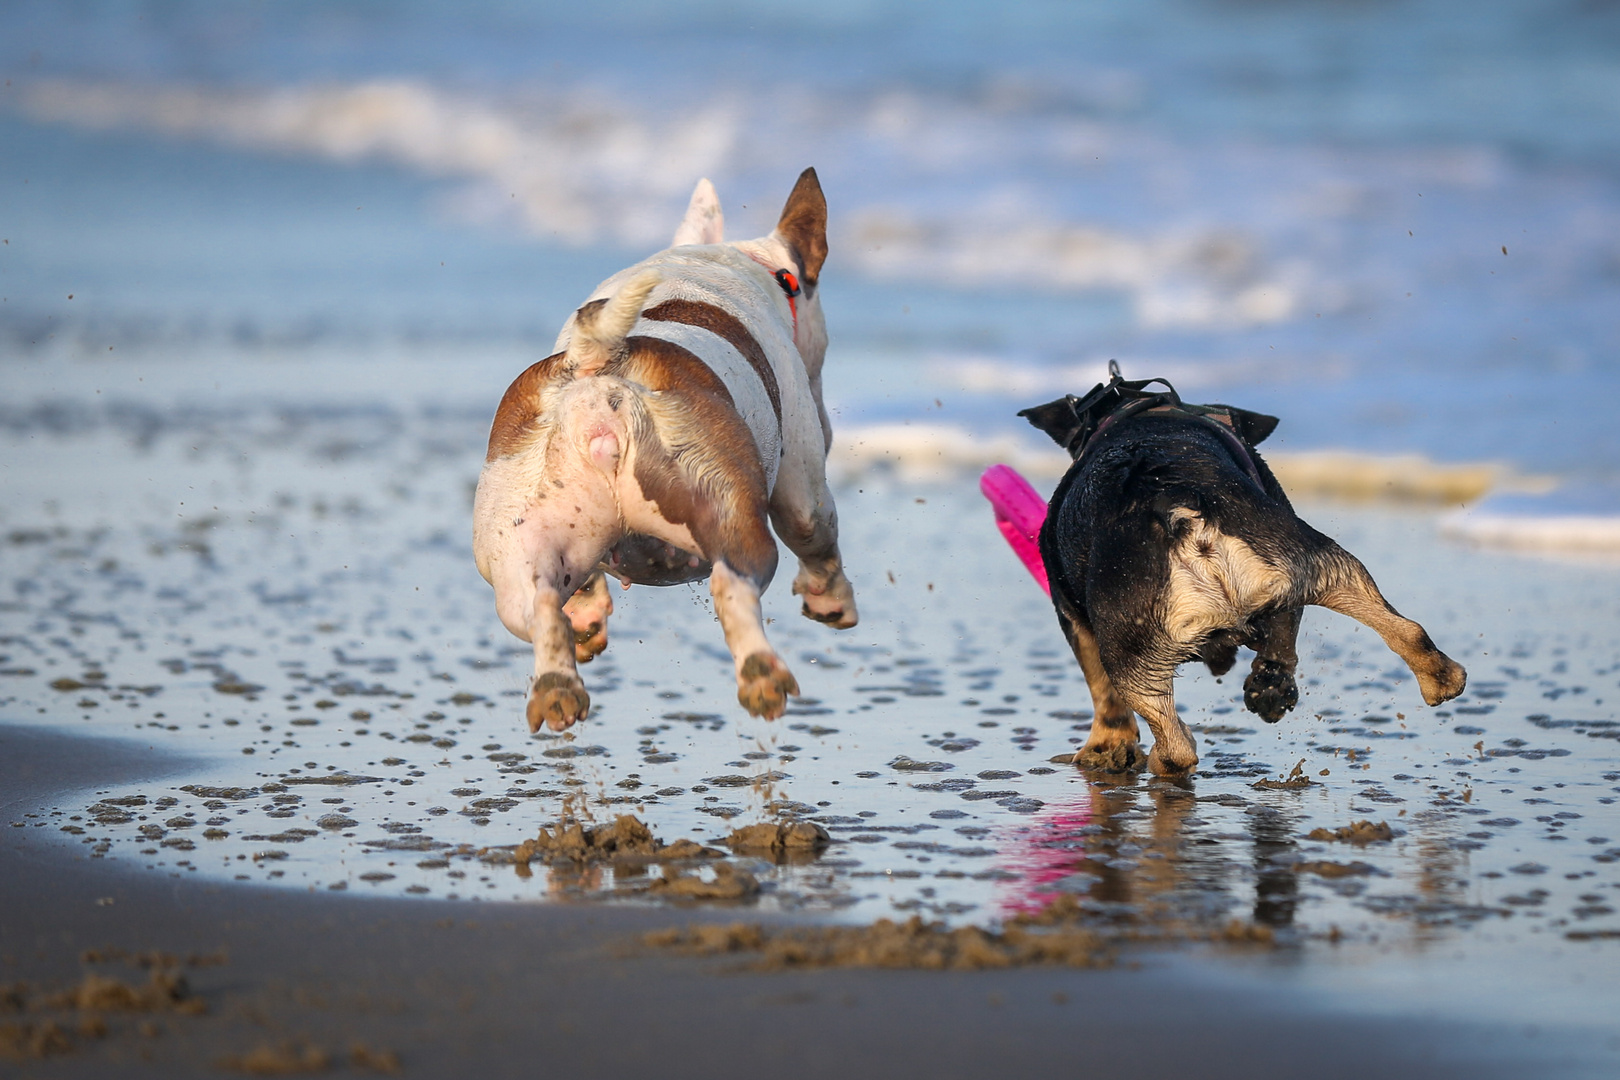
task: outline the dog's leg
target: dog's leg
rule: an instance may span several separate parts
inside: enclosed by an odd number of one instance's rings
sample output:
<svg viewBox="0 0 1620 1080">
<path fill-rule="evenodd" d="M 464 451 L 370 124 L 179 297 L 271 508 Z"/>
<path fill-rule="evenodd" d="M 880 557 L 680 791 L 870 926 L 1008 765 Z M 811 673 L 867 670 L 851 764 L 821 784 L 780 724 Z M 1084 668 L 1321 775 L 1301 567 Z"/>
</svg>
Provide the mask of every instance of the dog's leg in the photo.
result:
<svg viewBox="0 0 1620 1080">
<path fill-rule="evenodd" d="M 1269 723 L 1276 723 L 1297 704 L 1299 698 L 1295 677 L 1298 659 L 1296 645 L 1303 607 L 1293 606 L 1272 610 L 1249 620 L 1252 632 L 1249 642 L 1257 653 L 1244 684 L 1244 701 L 1246 708 Z"/>
<path fill-rule="evenodd" d="M 554 731 L 563 731 L 588 714 L 590 699 L 576 670 L 573 628 L 563 609 L 567 596 L 549 574 L 537 574 L 528 632 L 534 650 L 535 666 L 526 712 L 529 730 L 536 733 L 543 724 Z"/>
<path fill-rule="evenodd" d="M 788 695 L 798 696 L 799 690 L 795 678 L 765 637 L 760 601 L 760 589 L 750 578 L 735 571 L 722 559 L 715 559 L 710 580 L 710 588 L 728 647 L 733 656 L 738 686 L 738 701 L 753 715 L 774 719 L 783 715 Z"/>
<path fill-rule="evenodd" d="M 606 575 L 599 570 L 592 573 L 583 586 L 571 596 L 563 608 L 571 625 L 574 637 L 574 654 L 576 663 L 587 663 L 606 649 L 608 643 L 607 632 L 607 620 L 613 611 L 612 598 Z"/>
<path fill-rule="evenodd" d="M 1119 771 L 1140 767 L 1143 757 L 1135 713 L 1118 694 L 1103 668 L 1096 638 L 1090 630 L 1065 612 L 1059 610 L 1060 625 L 1080 665 L 1092 698 L 1094 715 L 1090 734 L 1086 742 L 1075 754 L 1072 762 L 1083 767 Z"/>
<path fill-rule="evenodd" d="M 1351 617 L 1377 632 L 1387 646 L 1401 658 L 1414 673 L 1426 703 L 1433 706 L 1457 696 L 1466 686 L 1466 670 L 1436 647 L 1422 626 L 1401 616 L 1385 599 L 1362 562 L 1335 544 L 1320 556 L 1314 588 L 1307 601 Z"/>
<path fill-rule="evenodd" d="M 795 461 L 791 455 L 783 461 L 770 504 L 771 519 L 777 533 L 798 558 L 800 565 L 791 593 L 803 597 L 802 613 L 809 618 L 843 630 L 857 625 L 858 617 L 852 586 L 845 575 L 838 546 L 836 507 L 825 479 L 821 455 L 808 455 L 815 460 Z"/>
<path fill-rule="evenodd" d="M 1130 707 L 1140 714 L 1153 732 L 1155 741 L 1147 759 L 1147 767 L 1155 774 L 1166 776 L 1185 775 L 1198 763 L 1196 745 L 1190 732 L 1178 716 L 1173 696 L 1172 673 L 1164 676 L 1160 686 L 1122 688 L 1121 695 Z"/>
</svg>

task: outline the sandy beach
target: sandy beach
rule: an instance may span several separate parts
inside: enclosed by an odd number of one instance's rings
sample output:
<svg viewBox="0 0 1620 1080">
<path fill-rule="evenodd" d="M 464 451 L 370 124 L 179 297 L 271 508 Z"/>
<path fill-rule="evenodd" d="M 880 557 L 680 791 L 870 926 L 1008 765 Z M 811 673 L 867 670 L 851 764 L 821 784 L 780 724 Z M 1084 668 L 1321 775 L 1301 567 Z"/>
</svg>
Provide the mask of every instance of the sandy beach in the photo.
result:
<svg viewBox="0 0 1620 1080">
<path fill-rule="evenodd" d="M 0 921 L 5 981 L 40 988 L 67 988 L 93 973 L 139 985 L 148 970 L 120 955 L 174 956 L 207 1012 L 197 1015 L 107 1013 L 105 1036 L 72 1036 L 68 1052 L 42 1060 L 6 1060 L 7 1076 L 221 1076 L 220 1062 L 270 1048 L 276 1060 L 299 1062 L 314 1048 L 347 1072 L 357 1046 L 379 1061 L 397 1060 L 404 1075 L 529 1076 L 538 1061 L 595 1075 L 632 1075 L 654 1061 L 670 1077 L 729 1075 L 763 1067 L 783 1076 L 886 1075 L 896 1070 L 964 1078 L 1000 1068 L 1034 1072 L 1083 1066 L 1131 1076 L 1252 1076 L 1257 1069 L 1323 1077 L 1394 1076 L 1599 1076 L 1614 1053 L 1586 1028 L 1577 1036 L 1535 1024 L 1498 1025 L 1352 1008 L 1282 986 L 1263 958 L 1232 966 L 1165 957 L 1138 968 L 1097 972 L 1041 969 L 960 974 L 847 970 L 761 975 L 735 973 L 732 965 L 625 952 L 642 932 L 671 923 L 670 911 L 592 905 L 492 905 L 337 897 L 254 886 L 221 886 L 75 858 L 31 835 L 10 833 L 0 853 L 6 886 Z M 189 763 L 131 743 L 69 738 L 9 725 L 1 736 L 6 815 L 94 784 L 144 782 L 186 770 Z M 735 912 L 684 913 L 679 918 L 729 918 Z M 0 1020 L 9 1027 L 41 1018 L 12 1014 Z M 1167 1021 L 1178 1037 L 1162 1040 Z"/>
<path fill-rule="evenodd" d="M 139 445 L 119 415 L 87 411 L 71 430 L 23 430 L 10 443 L 19 503 L 55 487 L 50 509 L 6 524 L 5 680 L 5 976 L 43 987 L 73 982 L 87 948 L 230 956 L 229 964 L 186 971 L 209 1014 L 163 1022 L 164 1038 L 84 1040 L 34 1070 L 197 1070 L 260 1045 L 310 1044 L 340 1060 L 357 1040 L 432 1076 L 456 1060 L 511 1070 L 514 1041 L 607 1074 L 664 1053 L 700 1072 L 790 1046 L 773 1069 L 874 1073 L 901 1059 L 957 1076 L 1008 1063 L 1062 1063 L 1078 1038 L 1088 1061 L 1234 1076 L 1278 1059 L 1423 1076 L 1457 1070 L 1599 1075 L 1620 1053 L 1616 1027 L 1616 745 L 1613 563 L 1500 554 L 1444 539 L 1439 511 L 1422 506 L 1305 502 L 1300 512 L 1360 555 L 1391 598 L 1471 670 L 1469 693 L 1436 711 L 1423 707 L 1407 672 L 1366 630 L 1324 611 L 1309 614 L 1301 641 L 1301 705 L 1275 728 L 1242 711 L 1239 684 L 1187 669 L 1177 691 L 1204 758 L 1191 783 L 1082 773 L 1060 759 L 1085 737 L 1090 699 L 1039 592 L 998 538 L 968 469 L 913 480 L 880 463 L 844 475 L 837 494 L 863 625 L 840 635 L 802 619 L 782 587 L 767 594 L 771 633 L 797 668 L 804 693 L 780 722 L 750 720 L 731 699 L 729 664 L 704 592 L 688 587 L 619 593 L 607 654 L 583 670 L 599 708 L 576 732 L 528 736 L 520 716 L 527 648 L 501 632 L 460 537 L 482 422 L 447 410 L 243 410 L 227 414 L 161 409 Z M 992 928 L 1064 896 L 1080 899 L 1084 926 L 1131 929 L 1106 971 L 724 973 L 747 959 L 701 960 L 634 949 L 639 933 L 701 920 L 866 922 L 913 917 Z M 672 904 L 653 885 L 709 866 L 513 866 L 510 852 L 568 811 L 599 821 L 634 813 L 660 837 L 720 845 L 735 827 L 780 818 L 821 824 L 833 843 L 811 861 L 732 856 L 761 888 L 743 901 Z M 1143 1066 L 1139 1048 L 1170 1008 L 1187 1034 L 1175 1053 Z M 1360 846 L 1309 838 L 1360 820 L 1389 823 L 1392 839 Z M 1293 772 L 1309 786 L 1267 790 Z"/>
</svg>

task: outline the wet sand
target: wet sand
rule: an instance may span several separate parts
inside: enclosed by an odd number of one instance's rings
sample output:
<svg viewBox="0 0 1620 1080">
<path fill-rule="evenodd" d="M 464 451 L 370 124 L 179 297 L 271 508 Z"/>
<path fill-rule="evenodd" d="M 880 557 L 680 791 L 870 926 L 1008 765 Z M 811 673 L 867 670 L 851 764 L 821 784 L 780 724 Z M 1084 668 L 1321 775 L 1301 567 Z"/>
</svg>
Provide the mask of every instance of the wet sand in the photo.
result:
<svg viewBox="0 0 1620 1080">
<path fill-rule="evenodd" d="M 1370 1015 L 1274 987 L 1244 971 L 1162 960 L 1136 970 L 1082 971 L 1039 969 L 964 974 L 849 970 L 740 975 L 723 963 L 624 951 L 637 934 L 671 924 L 669 912 L 618 907 L 467 904 L 346 897 L 180 880 L 65 854 L 29 830 L 8 830 L 0 847 L 0 981 L 64 987 L 91 970 L 139 981 L 142 972 L 127 963 L 83 963 L 85 950 L 224 957 L 226 962 L 184 969 L 207 1014 L 157 1017 L 157 1034 L 141 1034 L 137 1017 L 107 1013 L 108 1034 L 46 1061 L 6 1061 L 7 1075 L 47 1077 L 221 1075 L 217 1062 L 264 1045 L 323 1049 L 343 1066 L 353 1046 L 396 1055 L 406 1076 L 530 1076 L 539 1068 L 593 1076 L 704 1077 L 762 1072 L 774 1076 L 985 1075 L 1080 1070 L 1113 1076 L 1594 1076 L 1596 1050 L 1523 1028 Z M 184 764 L 137 743 L 70 738 L 20 726 L 0 729 L 0 810 L 7 815 L 87 786 L 159 776 Z"/>
<path fill-rule="evenodd" d="M 14 411 L 6 429 L 0 618 L 0 841 L 5 853 L 0 982 L 30 980 L 29 1003 L 80 980 L 84 949 L 230 957 L 185 971 L 209 1015 L 108 1018 L 109 1037 L 37 1069 L 107 1074 L 112 1059 L 174 1072 L 289 1042 L 294 1064 L 305 1041 L 341 1064 L 354 1042 L 434 1076 L 461 1059 L 513 1070 L 554 1062 L 605 1074 L 638 1068 L 892 1071 L 902 1066 L 949 1075 L 1082 1063 L 1127 1075 L 1248 1075 L 1294 1061 L 1313 1073 L 1606 1075 L 1620 1062 L 1620 832 L 1614 564 L 1531 560 L 1452 544 L 1428 508 L 1312 506 L 1303 514 L 1366 560 L 1390 598 L 1471 670 L 1469 693 L 1437 711 L 1422 707 L 1409 675 L 1370 633 L 1323 611 L 1306 615 L 1299 708 L 1273 728 L 1242 711 L 1240 681 L 1187 669 L 1177 693 L 1204 760 L 1191 783 L 1077 771 L 1062 760 L 1087 734 L 1090 701 L 1043 598 L 996 536 L 970 471 L 939 468 L 920 478 L 875 461 L 840 472 L 838 504 L 864 622 L 841 635 L 800 618 L 784 572 L 765 600 L 770 632 L 805 690 L 780 722 L 750 720 L 735 704 L 728 657 L 701 588 L 620 592 L 607 653 L 582 670 L 597 710 L 573 733 L 528 735 L 521 714 L 528 648 L 501 631 L 463 539 L 490 394 L 425 407 L 379 404 L 363 386 L 351 404 L 225 402 L 178 408 L 174 385 L 104 408 L 77 398 Z M 635 943 L 695 920 L 779 929 L 917 918 L 996 933 L 1057 903 L 1107 944 L 1107 971 L 1044 967 L 973 973 L 857 970 L 726 974 L 758 958 L 684 956 Z M 760 887 L 733 900 L 692 900 L 718 871 L 701 860 L 547 864 L 517 854 L 565 812 L 604 822 L 631 812 L 661 839 L 721 848 L 734 829 L 774 820 L 820 827 L 830 842 L 807 853 L 732 851 L 726 873 Z M 92 969 L 139 981 L 146 974 L 116 957 Z"/>
</svg>

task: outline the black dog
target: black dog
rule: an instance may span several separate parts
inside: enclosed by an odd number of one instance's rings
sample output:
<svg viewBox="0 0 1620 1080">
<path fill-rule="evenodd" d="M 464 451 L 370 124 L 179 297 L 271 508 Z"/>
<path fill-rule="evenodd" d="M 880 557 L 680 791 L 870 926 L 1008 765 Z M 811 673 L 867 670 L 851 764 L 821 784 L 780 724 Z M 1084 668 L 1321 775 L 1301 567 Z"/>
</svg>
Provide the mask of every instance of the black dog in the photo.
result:
<svg viewBox="0 0 1620 1080">
<path fill-rule="evenodd" d="M 1081 399 L 1071 396 L 1019 413 L 1065 448 L 1075 460 L 1051 499 L 1039 541 L 1059 621 L 1086 677 L 1096 711 L 1089 739 L 1074 758 L 1078 764 L 1119 769 L 1137 766 L 1140 756 L 1135 712 L 1147 720 L 1156 741 L 1146 764 L 1157 774 L 1185 773 L 1198 762 L 1195 743 L 1176 713 L 1172 682 L 1177 665 L 1198 658 L 1219 676 L 1233 667 L 1240 644 L 1257 652 L 1244 686 L 1246 707 L 1272 723 L 1298 703 L 1296 639 L 1304 604 L 1324 606 L 1367 624 L 1412 669 L 1427 704 L 1439 704 L 1463 692 L 1465 670 L 1437 649 L 1423 628 L 1390 607 L 1360 561 L 1298 518 L 1270 470 L 1253 448 L 1274 430 L 1278 419 L 1226 406 L 1185 404 L 1164 380 L 1124 381 L 1111 363 L 1111 380 Z"/>
</svg>

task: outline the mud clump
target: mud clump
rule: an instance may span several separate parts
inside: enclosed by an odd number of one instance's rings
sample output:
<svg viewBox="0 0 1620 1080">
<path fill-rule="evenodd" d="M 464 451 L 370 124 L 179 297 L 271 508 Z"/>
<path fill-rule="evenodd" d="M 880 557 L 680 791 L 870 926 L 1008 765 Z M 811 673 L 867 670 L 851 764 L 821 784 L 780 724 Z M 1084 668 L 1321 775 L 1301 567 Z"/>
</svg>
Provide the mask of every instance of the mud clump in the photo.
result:
<svg viewBox="0 0 1620 1080">
<path fill-rule="evenodd" d="M 1369 864 L 1358 861 L 1344 863 L 1325 861 L 1308 861 L 1295 864 L 1294 868 L 1297 873 L 1310 873 L 1326 879 L 1335 879 L 1354 876 L 1375 874 L 1376 870 Z"/>
<path fill-rule="evenodd" d="M 185 977 L 170 970 L 153 970 L 146 985 L 133 985 L 114 978 L 93 973 L 86 974 L 78 985 L 64 992 L 43 999 L 44 1006 L 49 1009 L 106 1012 L 175 1012 L 188 1015 L 200 1015 L 207 1011 L 206 1002 L 192 995 Z"/>
<path fill-rule="evenodd" d="M 86 974 L 80 983 L 62 992 L 34 994 L 23 983 L 0 988 L 0 1013 L 36 1012 L 70 1014 L 33 1021 L 0 1023 L 0 1059 L 30 1060 L 70 1054 L 85 1040 L 102 1040 L 110 1035 L 103 1013 L 173 1013 L 196 1016 L 208 1011 L 205 1002 L 192 994 L 184 976 L 165 968 L 152 971 L 146 984 L 132 984 L 94 973 Z"/>
<path fill-rule="evenodd" d="M 332 1064 L 331 1056 L 325 1051 L 315 1046 L 300 1046 L 290 1043 L 262 1044 L 243 1054 L 225 1057 L 218 1062 L 221 1068 L 254 1075 L 287 1075 L 325 1072 Z"/>
<path fill-rule="evenodd" d="M 1264 779 L 1255 782 L 1251 787 L 1262 790 L 1300 790 L 1316 785 L 1304 772 L 1304 759 L 1301 759 L 1287 776 L 1276 780 Z"/>
<path fill-rule="evenodd" d="M 764 971 L 832 967 L 931 970 L 975 970 L 1032 966 L 1111 967 L 1120 948 L 1133 945 L 1156 947 L 1198 941 L 1221 945 L 1272 947 L 1278 939 L 1271 926 L 1234 920 L 1216 926 L 1157 922 L 1152 928 L 1134 927 L 1105 916 L 1101 921 L 1077 896 L 1062 893 L 1039 911 L 1010 918 L 999 931 L 970 925 L 952 928 L 914 916 L 902 923 L 883 918 L 867 926 L 795 926 L 767 928 L 757 923 L 694 925 L 649 933 L 639 940 L 642 946 L 707 957 L 733 956 L 744 960 L 744 967 Z"/>
<path fill-rule="evenodd" d="M 714 878 L 706 880 L 695 873 L 676 871 L 654 882 L 648 891 L 653 894 L 673 899 L 732 900 L 746 899 L 758 895 L 762 888 L 755 875 L 728 862 L 713 863 Z"/>
<path fill-rule="evenodd" d="M 724 842 L 736 853 L 757 854 L 781 860 L 798 856 L 813 856 L 830 845 L 831 839 L 826 829 L 812 822 L 801 821 L 792 823 L 763 823 L 735 829 Z"/>
<path fill-rule="evenodd" d="M 645 945 L 702 956 L 740 955 L 756 957 L 750 966 L 762 970 L 845 967 L 931 970 L 977 970 L 1037 965 L 1081 967 L 1106 967 L 1112 960 L 1106 941 L 1092 930 L 1069 927 L 1042 928 L 1022 923 L 1011 924 L 998 933 L 971 926 L 952 929 L 914 916 L 902 923 L 884 919 L 863 927 L 802 927 L 766 930 L 758 924 L 707 925 L 649 933 L 642 939 Z"/>
<path fill-rule="evenodd" d="M 349 1063 L 354 1069 L 392 1075 L 400 1073 L 402 1068 L 401 1061 L 394 1051 L 369 1048 L 362 1044 L 355 1044 L 351 1049 L 349 1055 Z"/>
<path fill-rule="evenodd" d="M 563 822 L 553 827 L 543 827 L 536 838 L 523 841 L 513 852 L 514 861 L 525 863 L 538 859 L 545 861 L 569 861 L 580 863 L 609 861 L 626 856 L 650 856 L 658 849 L 659 843 L 644 823 L 630 815 L 621 815 L 612 823 L 588 828 L 577 822 Z"/>
<path fill-rule="evenodd" d="M 1328 842 L 1342 842 L 1360 845 L 1369 843 L 1389 841 L 1394 838 L 1394 832 L 1387 822 L 1374 823 L 1369 820 L 1360 820 L 1348 826 L 1331 829 L 1319 827 L 1307 834 L 1307 839 Z"/>
<path fill-rule="evenodd" d="M 242 1054 L 229 1056 L 217 1062 L 221 1068 L 253 1075 L 292 1075 L 324 1072 L 341 1064 L 340 1057 L 317 1046 L 292 1042 L 282 1042 L 277 1044 L 263 1043 Z M 347 1056 L 347 1063 L 353 1070 L 391 1075 L 400 1074 L 402 1067 L 398 1055 L 392 1051 L 372 1048 L 358 1043 L 352 1046 Z"/>
<path fill-rule="evenodd" d="M 41 1023 L 0 1023 L 0 1060 L 11 1060 L 15 1061 L 46 1058 L 71 1053 L 76 1046 L 68 1031 L 55 1021 L 46 1021 Z"/>
<path fill-rule="evenodd" d="M 521 842 L 509 854 L 510 861 L 523 865 L 537 860 L 549 863 L 570 863 L 582 865 L 591 863 L 672 859 L 719 858 L 725 853 L 684 838 L 669 845 L 662 844 L 642 821 L 632 815 L 620 815 L 612 823 L 588 826 L 576 821 L 565 821 L 551 827 L 543 827 L 537 837 Z M 505 855 L 501 849 L 485 849 L 479 854 L 487 859 Z"/>
</svg>

